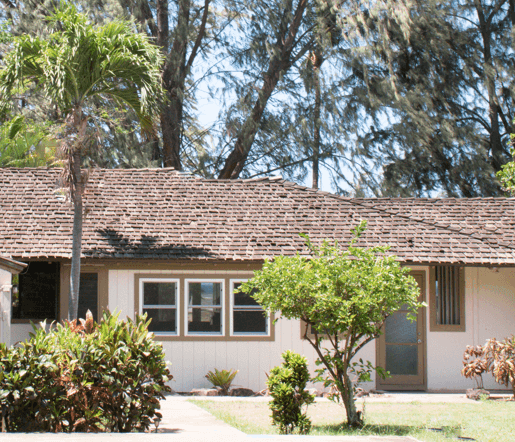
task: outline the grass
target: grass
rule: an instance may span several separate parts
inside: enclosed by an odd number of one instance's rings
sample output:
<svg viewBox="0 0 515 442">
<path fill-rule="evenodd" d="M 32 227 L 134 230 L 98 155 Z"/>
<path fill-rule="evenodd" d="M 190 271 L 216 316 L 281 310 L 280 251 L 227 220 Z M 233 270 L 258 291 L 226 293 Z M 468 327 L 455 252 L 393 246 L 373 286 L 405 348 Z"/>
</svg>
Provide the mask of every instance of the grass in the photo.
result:
<svg viewBox="0 0 515 442">
<path fill-rule="evenodd" d="M 483 442 L 501 442 L 515 441 L 515 402 L 495 401 L 484 401 L 468 404 L 430 403 L 365 403 L 365 427 L 359 430 L 346 428 L 343 424 L 345 417 L 345 410 L 334 403 L 323 401 L 309 407 L 308 414 L 314 424 L 310 435 L 370 435 L 411 436 L 421 441 L 433 442 L 454 440 L 458 437 L 467 438 Z M 240 401 L 228 402 L 201 400 L 190 400 L 195 404 L 234 427 L 248 434 L 278 434 L 277 429 L 271 425 L 270 413 L 267 402 Z"/>
</svg>

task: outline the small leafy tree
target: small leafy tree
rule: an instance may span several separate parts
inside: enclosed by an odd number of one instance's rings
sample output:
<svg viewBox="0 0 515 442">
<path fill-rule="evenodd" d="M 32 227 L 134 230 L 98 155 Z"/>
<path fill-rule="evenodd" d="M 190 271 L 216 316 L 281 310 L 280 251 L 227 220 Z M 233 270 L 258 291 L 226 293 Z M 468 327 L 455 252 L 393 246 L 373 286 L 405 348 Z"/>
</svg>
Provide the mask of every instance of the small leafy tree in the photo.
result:
<svg viewBox="0 0 515 442">
<path fill-rule="evenodd" d="M 298 427 L 300 435 L 308 433 L 311 427 L 311 422 L 303 408 L 314 401 L 314 396 L 305 390 L 306 385 L 310 378 L 306 358 L 292 351 L 288 350 L 282 354 L 283 362 L 280 366 L 274 367 L 271 371 L 267 381 L 268 388 L 272 397 L 271 405 L 273 425 L 278 425 L 281 434 L 292 434 Z"/>
<path fill-rule="evenodd" d="M 515 398 L 515 336 L 512 335 L 511 338 L 507 338 L 502 341 L 497 341 L 495 338 L 487 340 L 484 346 L 477 346 L 475 347 L 467 346 L 464 356 L 462 375 L 466 377 L 475 379 L 479 386 L 483 389 L 482 382 L 482 378 L 480 385 L 476 379 L 486 372 L 492 373 L 496 382 L 511 387 Z"/>
<path fill-rule="evenodd" d="M 388 245 L 369 248 L 359 248 L 354 245 L 366 229 L 366 220 L 353 230 L 353 237 L 347 250 L 342 250 L 336 241 L 332 246 L 326 241 L 318 248 L 305 236 L 311 259 L 298 255 L 291 257 L 281 256 L 265 261 L 262 270 L 255 272 L 254 278 L 241 286 L 242 291 L 256 290 L 254 297 L 269 312 L 279 312 L 284 318 L 304 320 L 308 325 L 304 336 L 314 348 L 318 356 L 317 364 L 323 366 L 317 379 L 324 380 L 326 386 L 331 385 L 337 393 L 334 399 L 345 404 L 348 426 L 361 426 L 363 422 L 361 414 L 357 412 L 354 397 L 354 387 L 349 375 L 354 372 L 364 381 L 371 363 L 363 363 L 361 369 L 352 363 L 354 356 L 367 344 L 379 336 L 386 318 L 405 303 L 413 313 L 425 304 L 418 302 L 419 291 L 415 279 L 408 275 L 410 270 L 401 266 L 395 256 L 387 255 Z M 307 330 L 311 328 L 314 334 L 312 338 Z M 381 369 L 376 368 L 381 376 L 385 374 Z"/>
</svg>

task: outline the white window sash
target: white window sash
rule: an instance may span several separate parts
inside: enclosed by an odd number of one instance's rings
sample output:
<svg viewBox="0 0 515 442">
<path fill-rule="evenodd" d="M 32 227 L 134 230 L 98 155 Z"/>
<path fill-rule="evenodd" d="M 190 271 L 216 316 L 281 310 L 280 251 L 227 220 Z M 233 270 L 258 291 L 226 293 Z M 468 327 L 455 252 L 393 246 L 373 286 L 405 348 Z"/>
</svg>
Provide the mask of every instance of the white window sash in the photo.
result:
<svg viewBox="0 0 515 442">
<path fill-rule="evenodd" d="M 185 336 L 196 336 L 200 335 L 206 337 L 216 337 L 225 336 L 225 307 L 224 309 L 225 301 L 225 281 L 222 279 L 186 279 L 185 281 L 184 324 Z M 197 309 L 203 309 L 201 308 L 215 309 L 220 310 L 220 328 L 221 328 L 220 332 L 193 332 L 189 331 L 188 315 L 190 310 Z M 190 283 L 219 283 L 221 287 L 220 292 L 220 305 L 190 305 L 189 303 Z"/>
<path fill-rule="evenodd" d="M 231 279 L 230 282 L 230 336 L 252 336 L 269 337 L 271 329 L 270 316 L 271 315 L 267 315 L 266 320 L 266 332 L 234 332 L 234 312 L 239 311 L 265 311 L 261 306 L 243 306 L 235 305 L 234 300 L 234 296 L 235 284 L 239 283 L 243 283 L 248 281 L 248 279 Z"/>
<path fill-rule="evenodd" d="M 141 278 L 139 281 L 139 314 L 142 315 L 144 309 L 152 309 L 157 310 L 161 309 L 166 310 L 176 309 L 175 327 L 175 331 L 159 332 L 152 332 L 156 335 L 168 335 L 177 336 L 178 334 L 179 317 L 178 313 L 180 312 L 179 305 L 180 307 L 180 280 L 173 278 Z M 148 305 L 144 304 L 144 282 L 157 283 L 175 283 L 175 305 L 166 304 L 168 305 Z"/>
</svg>

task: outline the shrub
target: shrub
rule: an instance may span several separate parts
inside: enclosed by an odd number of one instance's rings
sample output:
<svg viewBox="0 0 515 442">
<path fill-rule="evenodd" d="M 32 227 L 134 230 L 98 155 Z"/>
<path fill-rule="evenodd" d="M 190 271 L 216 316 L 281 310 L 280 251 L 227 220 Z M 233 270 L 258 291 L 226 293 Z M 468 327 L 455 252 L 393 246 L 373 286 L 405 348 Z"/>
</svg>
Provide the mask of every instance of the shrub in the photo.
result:
<svg viewBox="0 0 515 442">
<path fill-rule="evenodd" d="M 271 371 L 267 381 L 267 385 L 273 400 L 269 403 L 272 414 L 273 425 L 278 426 L 281 434 L 292 434 L 297 427 L 300 434 L 306 434 L 310 431 L 311 425 L 311 421 L 303 411 L 304 405 L 306 407 L 314 401 L 314 396 L 305 391 L 306 385 L 310 378 L 307 366 L 307 359 L 304 357 L 289 350 L 283 353 L 282 357 L 284 361 L 281 366 L 274 367 Z"/>
<path fill-rule="evenodd" d="M 228 395 L 230 387 L 234 379 L 238 372 L 238 370 L 222 370 L 220 371 L 215 368 L 215 372 L 209 371 L 207 375 L 205 376 L 212 385 L 216 387 L 220 388 L 222 395 Z"/>
<path fill-rule="evenodd" d="M 465 377 L 476 379 L 477 385 L 482 387 L 482 378 L 480 384 L 477 380 L 479 376 L 480 379 L 483 372 L 491 372 L 496 382 L 511 387 L 515 398 L 515 335 L 510 337 L 502 341 L 498 341 L 494 338 L 488 340 L 484 346 L 467 346 L 464 357 L 462 373 Z"/>
<path fill-rule="evenodd" d="M 30 339 L 17 347 L 0 347 L 0 404 L 7 415 L 7 431 L 109 431 L 126 432 L 135 430 L 146 431 L 157 417 L 161 419 L 159 399 L 164 397 L 162 393 L 172 390 L 166 384 L 171 377 L 164 361 L 162 346 L 153 340 L 153 334 L 148 332 L 147 316 L 137 316 L 135 320 L 118 321 L 118 315 L 104 313 L 100 323 L 95 324 L 90 314 L 85 320 L 60 323 L 46 332 L 44 322 L 41 328 L 35 327 Z"/>
</svg>

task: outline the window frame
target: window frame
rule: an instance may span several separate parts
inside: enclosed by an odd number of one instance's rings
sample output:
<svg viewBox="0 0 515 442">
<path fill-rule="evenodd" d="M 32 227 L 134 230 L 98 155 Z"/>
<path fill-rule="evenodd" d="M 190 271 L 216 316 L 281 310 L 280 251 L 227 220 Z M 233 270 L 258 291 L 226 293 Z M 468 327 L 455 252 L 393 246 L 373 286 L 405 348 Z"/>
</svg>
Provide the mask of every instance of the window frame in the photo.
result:
<svg viewBox="0 0 515 442">
<path fill-rule="evenodd" d="M 242 283 L 246 282 L 251 278 L 238 278 L 236 279 L 230 279 L 229 287 L 230 309 L 230 332 L 229 336 L 234 337 L 250 337 L 254 336 L 259 337 L 271 337 L 271 316 L 269 312 L 267 313 L 262 306 L 248 306 L 246 310 L 251 310 L 262 311 L 266 313 L 266 333 L 246 332 L 242 332 L 234 333 L 234 313 L 235 309 L 234 298 L 234 287 L 235 283 Z"/>
<path fill-rule="evenodd" d="M 225 280 L 220 278 L 185 278 L 184 283 L 184 336 L 189 337 L 193 336 L 197 337 L 216 338 L 225 338 L 225 301 L 226 297 L 225 290 Z M 188 328 L 188 310 L 190 306 L 189 303 L 189 289 L 190 283 L 221 283 L 221 289 L 220 306 L 204 306 L 204 308 L 220 308 L 221 314 L 220 322 L 221 324 L 221 328 L 220 332 L 190 332 Z M 202 308 L 202 306 L 191 307 L 194 308 Z"/>
<path fill-rule="evenodd" d="M 461 266 L 445 266 L 441 265 L 439 266 L 432 266 L 430 269 L 429 287 L 430 299 L 429 317 L 430 315 L 430 332 L 466 332 L 465 297 L 465 269 Z M 441 324 L 437 323 L 436 289 L 436 272 L 438 267 L 454 267 L 458 272 L 458 278 L 457 276 L 458 286 L 457 293 L 460 312 L 459 316 L 460 322 L 459 324 Z"/>
<path fill-rule="evenodd" d="M 144 308 L 157 309 L 163 307 L 158 305 L 152 305 L 146 306 L 144 303 L 144 282 L 163 283 L 175 283 L 176 287 L 175 300 L 176 302 L 174 307 L 169 307 L 172 305 L 167 305 L 164 309 L 170 309 L 175 308 L 176 312 L 175 325 L 175 332 L 170 331 L 166 332 L 161 331 L 157 332 L 153 331 L 154 335 L 159 336 L 179 336 L 180 316 L 180 302 L 181 298 L 180 293 L 180 279 L 175 278 L 157 277 L 144 277 L 139 279 L 139 314 L 142 315 Z"/>
</svg>

